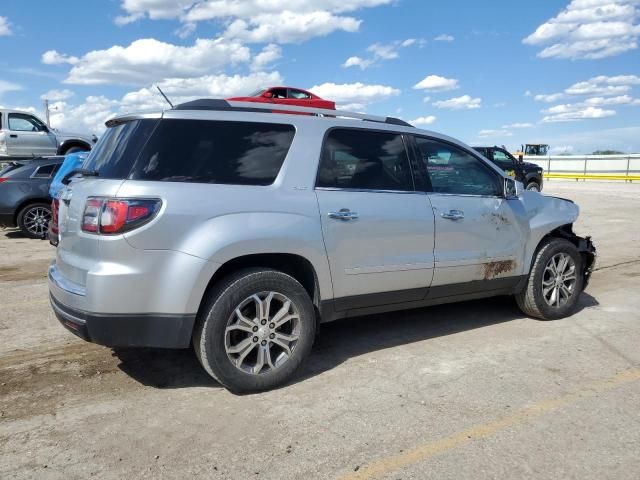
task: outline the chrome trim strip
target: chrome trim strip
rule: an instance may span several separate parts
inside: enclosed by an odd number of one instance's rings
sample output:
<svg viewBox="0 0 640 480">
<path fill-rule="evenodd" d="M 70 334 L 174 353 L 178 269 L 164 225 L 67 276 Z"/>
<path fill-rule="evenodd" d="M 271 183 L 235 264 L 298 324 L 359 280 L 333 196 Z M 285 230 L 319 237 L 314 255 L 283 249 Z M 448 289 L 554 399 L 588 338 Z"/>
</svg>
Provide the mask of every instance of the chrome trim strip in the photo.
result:
<svg viewBox="0 0 640 480">
<path fill-rule="evenodd" d="M 79 285 L 70 281 L 61 275 L 58 270 L 55 264 L 49 266 L 48 272 L 48 276 L 49 280 L 53 283 L 59 288 L 69 293 L 80 296 L 86 296 L 86 289 Z"/>
<path fill-rule="evenodd" d="M 405 194 L 416 194 L 425 195 L 425 192 L 416 191 L 394 190 L 368 189 L 347 188 L 333 187 L 314 187 L 314 190 L 327 191 L 338 191 L 349 192 L 372 193 L 382 193 Z"/>
</svg>

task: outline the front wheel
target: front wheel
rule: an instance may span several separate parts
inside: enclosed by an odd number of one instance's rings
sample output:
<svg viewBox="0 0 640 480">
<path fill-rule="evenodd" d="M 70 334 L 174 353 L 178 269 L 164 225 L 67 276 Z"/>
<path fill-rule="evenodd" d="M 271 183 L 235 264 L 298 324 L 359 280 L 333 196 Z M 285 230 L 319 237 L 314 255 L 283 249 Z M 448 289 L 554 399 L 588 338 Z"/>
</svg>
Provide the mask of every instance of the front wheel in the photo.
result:
<svg viewBox="0 0 640 480">
<path fill-rule="evenodd" d="M 515 296 L 518 305 L 523 312 L 529 316 L 547 320 L 562 318 L 571 315 L 574 311 L 580 295 L 583 289 L 583 260 L 575 245 L 565 239 L 551 238 L 546 240 L 538 250 L 528 278 L 526 288 Z"/>
<path fill-rule="evenodd" d="M 44 238 L 48 230 L 48 225 L 52 216 L 50 204 L 37 202 L 26 206 L 18 213 L 17 222 L 18 226 L 24 235 L 30 238 Z"/>
<path fill-rule="evenodd" d="M 200 312 L 194 333 L 194 348 L 199 361 L 208 373 L 230 390 L 239 393 L 263 391 L 282 385 L 290 379 L 310 352 L 315 336 L 315 310 L 307 292 L 294 278 L 282 272 L 269 269 L 247 269 L 237 272 L 226 279 L 210 293 L 207 305 Z"/>
<path fill-rule="evenodd" d="M 526 190 L 531 191 L 539 192 L 541 191 L 540 186 L 537 182 L 533 181 L 531 182 L 529 182 L 526 187 Z"/>
</svg>

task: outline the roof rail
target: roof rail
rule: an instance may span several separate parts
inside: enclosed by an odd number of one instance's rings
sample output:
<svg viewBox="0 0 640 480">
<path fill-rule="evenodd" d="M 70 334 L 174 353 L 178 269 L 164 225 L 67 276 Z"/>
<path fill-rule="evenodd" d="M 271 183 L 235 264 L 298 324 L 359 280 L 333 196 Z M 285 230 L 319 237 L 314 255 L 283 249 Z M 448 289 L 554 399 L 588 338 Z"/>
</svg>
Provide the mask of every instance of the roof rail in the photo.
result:
<svg viewBox="0 0 640 480">
<path fill-rule="evenodd" d="M 361 120 L 402 126 L 413 127 L 411 124 L 395 117 L 385 117 L 347 111 L 316 108 L 282 104 L 232 101 L 228 101 L 223 99 L 200 99 L 176 105 L 173 110 L 204 110 L 227 111 L 237 111 L 267 113 L 287 113 L 296 112 L 313 114 L 330 117 L 352 118 Z"/>
</svg>

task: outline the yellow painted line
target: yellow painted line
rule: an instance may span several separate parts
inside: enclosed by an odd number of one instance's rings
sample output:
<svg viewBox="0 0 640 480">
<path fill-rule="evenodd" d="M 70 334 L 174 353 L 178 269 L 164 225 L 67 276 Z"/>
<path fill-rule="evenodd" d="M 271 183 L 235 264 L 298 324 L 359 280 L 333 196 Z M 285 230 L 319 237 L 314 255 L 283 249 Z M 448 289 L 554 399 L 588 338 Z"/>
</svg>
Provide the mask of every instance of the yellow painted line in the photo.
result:
<svg viewBox="0 0 640 480">
<path fill-rule="evenodd" d="M 577 391 L 552 399 L 535 404 L 492 422 L 475 426 L 447 437 L 429 442 L 394 456 L 387 457 L 343 476 L 341 480 L 363 480 L 375 478 L 414 464 L 424 461 L 432 457 L 480 439 L 486 438 L 498 433 L 503 430 L 522 424 L 541 415 L 558 409 L 576 400 L 590 397 L 626 384 L 640 380 L 640 367 L 621 372 L 607 379 L 595 382 Z"/>
<path fill-rule="evenodd" d="M 628 175 L 602 174 L 583 174 L 575 173 L 577 174 L 565 173 L 544 173 L 544 178 L 576 179 L 595 180 L 619 180 L 640 181 L 640 176 L 636 175 Z"/>
</svg>

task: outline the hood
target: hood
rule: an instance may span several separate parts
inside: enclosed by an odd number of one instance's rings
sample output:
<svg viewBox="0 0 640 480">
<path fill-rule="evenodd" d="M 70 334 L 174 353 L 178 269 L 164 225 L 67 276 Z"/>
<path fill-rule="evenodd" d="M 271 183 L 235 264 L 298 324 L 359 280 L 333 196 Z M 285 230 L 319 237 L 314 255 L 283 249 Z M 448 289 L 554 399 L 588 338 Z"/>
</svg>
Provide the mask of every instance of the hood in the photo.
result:
<svg viewBox="0 0 640 480">
<path fill-rule="evenodd" d="M 83 140 L 88 143 L 93 145 L 97 141 L 97 137 L 92 134 L 85 134 L 65 131 L 57 130 L 56 128 L 55 133 L 61 143 L 66 140 L 76 139 Z"/>
<path fill-rule="evenodd" d="M 538 224 L 555 224 L 555 227 L 574 223 L 577 219 L 579 215 L 579 208 L 573 201 L 555 197 L 547 196 L 541 193 L 528 191 L 522 191 L 522 203 L 533 228 Z"/>
<path fill-rule="evenodd" d="M 528 170 L 540 169 L 544 168 L 534 163 L 528 162 L 522 162 L 521 165 Z"/>
</svg>

